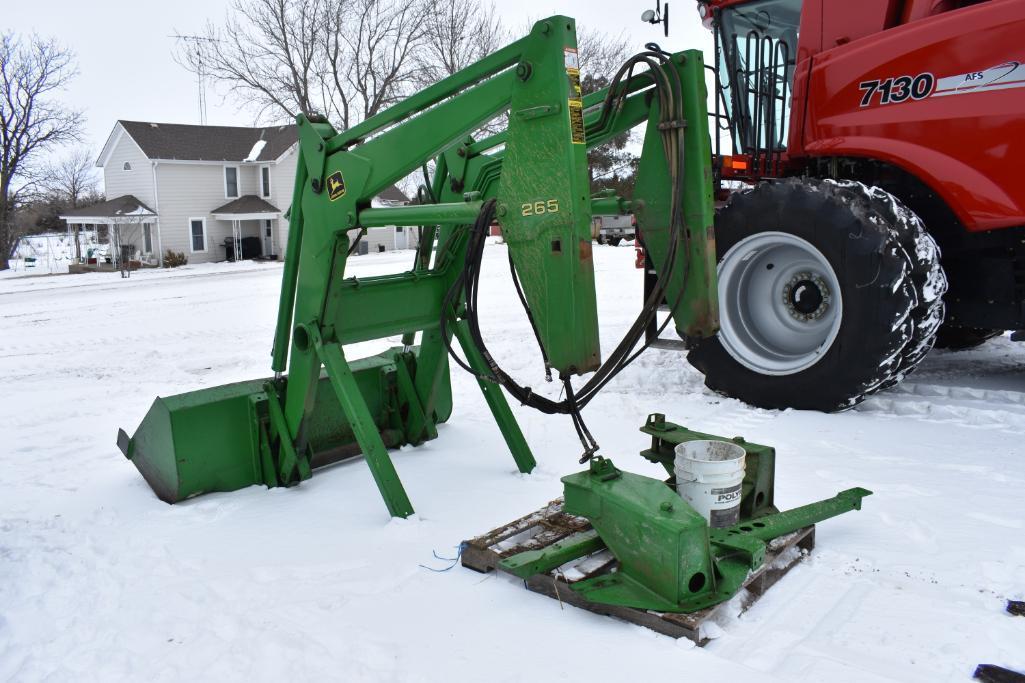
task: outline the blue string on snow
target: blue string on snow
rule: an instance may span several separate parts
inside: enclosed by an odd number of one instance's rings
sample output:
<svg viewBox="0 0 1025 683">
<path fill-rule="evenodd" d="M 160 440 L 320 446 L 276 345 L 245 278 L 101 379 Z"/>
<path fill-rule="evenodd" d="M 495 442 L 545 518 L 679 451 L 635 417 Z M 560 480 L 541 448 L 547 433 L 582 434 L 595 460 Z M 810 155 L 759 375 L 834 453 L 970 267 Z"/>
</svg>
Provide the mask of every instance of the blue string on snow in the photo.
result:
<svg viewBox="0 0 1025 683">
<path fill-rule="evenodd" d="M 455 558 L 450 558 L 439 556 L 436 551 L 432 551 L 434 558 L 451 563 L 449 566 L 439 569 L 420 564 L 418 566 L 433 572 L 439 573 L 448 571 L 458 564 L 463 551 L 468 544 L 464 541 L 456 547 L 457 553 Z"/>
</svg>

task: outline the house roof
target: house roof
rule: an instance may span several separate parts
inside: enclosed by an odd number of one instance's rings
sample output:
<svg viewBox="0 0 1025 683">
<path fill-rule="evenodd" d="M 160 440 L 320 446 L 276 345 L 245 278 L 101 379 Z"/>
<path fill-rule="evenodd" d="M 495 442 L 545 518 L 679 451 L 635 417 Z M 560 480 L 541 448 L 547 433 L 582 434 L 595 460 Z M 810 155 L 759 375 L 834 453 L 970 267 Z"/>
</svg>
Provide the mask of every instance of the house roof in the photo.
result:
<svg viewBox="0 0 1025 683">
<path fill-rule="evenodd" d="M 397 203 L 408 204 L 410 201 L 402 191 L 395 185 L 390 185 L 373 198 L 370 205 L 374 208 L 389 207 L 395 205 L 392 203 Z M 291 204 L 282 217 L 286 220 L 290 218 Z"/>
<path fill-rule="evenodd" d="M 149 159 L 204 161 L 264 162 L 277 159 L 298 141 L 297 127 L 293 124 L 265 127 L 241 127 L 159 123 L 119 120 L 118 124 L 129 134 Z"/>
<path fill-rule="evenodd" d="M 211 214 L 236 214 L 240 215 L 245 214 L 271 213 L 275 214 L 280 213 L 280 210 L 265 200 L 255 195 L 244 195 L 227 203 L 222 206 L 211 211 Z"/>
<path fill-rule="evenodd" d="M 61 215 L 60 219 L 89 218 L 113 218 L 137 216 L 156 216 L 155 212 L 132 195 L 124 195 L 116 198 L 97 203 L 90 206 L 69 210 Z"/>
<path fill-rule="evenodd" d="M 406 203 L 410 201 L 406 195 L 394 185 L 390 185 L 378 194 L 377 197 L 382 200 Z"/>
</svg>

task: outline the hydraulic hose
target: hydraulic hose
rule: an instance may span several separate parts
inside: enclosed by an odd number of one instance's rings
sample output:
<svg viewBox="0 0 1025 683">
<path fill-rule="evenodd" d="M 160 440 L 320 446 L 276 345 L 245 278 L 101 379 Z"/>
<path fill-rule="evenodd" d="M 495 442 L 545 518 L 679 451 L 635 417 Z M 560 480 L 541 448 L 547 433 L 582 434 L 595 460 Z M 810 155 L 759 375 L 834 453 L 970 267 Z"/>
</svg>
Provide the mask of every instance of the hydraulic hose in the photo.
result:
<svg viewBox="0 0 1025 683">
<path fill-rule="evenodd" d="M 446 295 L 440 323 L 442 335 L 450 354 L 456 363 L 479 379 L 498 383 L 523 404 L 548 414 L 570 414 L 584 450 L 581 462 L 588 460 L 598 451 L 598 445 L 584 423 L 580 412 L 600 390 L 647 348 L 647 342 L 634 351 L 649 323 L 657 313 L 674 273 L 678 250 L 682 243 L 685 253 L 682 283 L 686 283 L 688 272 L 689 236 L 684 226 L 682 204 L 685 160 L 683 140 L 682 87 L 678 73 L 664 53 L 648 51 L 629 58 L 614 76 L 601 109 L 598 126 L 606 125 L 629 93 L 627 87 L 636 66 L 642 64 L 649 68 L 640 75 L 651 78 L 658 99 L 660 132 L 671 181 L 669 238 L 667 252 L 654 287 L 643 303 L 637 318 L 611 353 L 579 391 L 574 391 L 568 374 L 560 375 L 566 398 L 556 401 L 534 393 L 530 387 L 522 386 L 502 370 L 486 346 L 480 330 L 477 304 L 480 269 L 488 230 L 495 216 L 496 202 L 492 199 L 484 204 L 469 234 L 464 267 Z M 454 352 L 448 330 L 449 316 L 456 316 L 461 298 L 466 306 L 462 318 L 467 322 L 472 343 L 487 365 L 487 373 L 478 373 Z M 547 379 L 551 379 L 547 354 L 533 316 L 520 287 L 514 264 L 510 256 L 511 275 L 544 359 Z M 673 305 L 673 311 L 683 298 L 682 288 Z"/>
</svg>

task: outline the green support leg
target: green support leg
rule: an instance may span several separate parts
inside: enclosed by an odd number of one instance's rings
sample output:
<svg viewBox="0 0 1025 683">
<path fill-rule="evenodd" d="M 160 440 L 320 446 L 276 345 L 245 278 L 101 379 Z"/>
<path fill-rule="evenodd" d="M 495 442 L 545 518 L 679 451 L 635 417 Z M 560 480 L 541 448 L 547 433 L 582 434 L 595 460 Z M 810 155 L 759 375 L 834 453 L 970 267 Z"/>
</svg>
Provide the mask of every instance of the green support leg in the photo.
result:
<svg viewBox="0 0 1025 683">
<path fill-rule="evenodd" d="M 424 441 L 433 439 L 438 437 L 436 426 L 431 418 L 425 414 L 421 399 L 415 388 L 404 355 L 396 358 L 396 380 L 400 393 L 408 400 L 409 412 L 407 422 L 404 426 L 407 440 L 413 445 L 418 445 Z"/>
<path fill-rule="evenodd" d="M 414 511 L 390 458 L 385 445 L 339 344 L 325 344 L 318 338 L 315 342 L 317 352 L 327 371 L 332 386 L 355 435 L 390 514 L 394 517 L 408 517 Z"/>
<path fill-rule="evenodd" d="M 549 572 L 573 560 L 601 550 L 606 546 L 596 531 L 592 529 L 585 532 L 575 534 L 551 545 L 537 550 L 525 551 L 501 560 L 498 566 L 503 570 L 521 579 L 526 579 L 536 574 Z"/>
<path fill-rule="evenodd" d="M 279 468 L 277 472 L 277 481 L 283 485 L 292 485 L 311 477 L 312 473 L 308 460 L 305 453 L 297 453 L 289 433 L 282 409 L 279 394 L 271 383 L 267 383 L 264 388 L 268 398 L 268 411 L 273 432 L 277 434 L 279 439 Z"/>
<path fill-rule="evenodd" d="M 508 404 L 506 398 L 498 384 L 478 379 L 478 383 L 521 473 L 530 473 L 536 465 L 536 461 Z M 452 327 L 469 364 L 476 372 L 482 374 L 487 372 L 487 365 L 469 336 L 469 332 L 466 321 L 457 321 Z"/>
</svg>

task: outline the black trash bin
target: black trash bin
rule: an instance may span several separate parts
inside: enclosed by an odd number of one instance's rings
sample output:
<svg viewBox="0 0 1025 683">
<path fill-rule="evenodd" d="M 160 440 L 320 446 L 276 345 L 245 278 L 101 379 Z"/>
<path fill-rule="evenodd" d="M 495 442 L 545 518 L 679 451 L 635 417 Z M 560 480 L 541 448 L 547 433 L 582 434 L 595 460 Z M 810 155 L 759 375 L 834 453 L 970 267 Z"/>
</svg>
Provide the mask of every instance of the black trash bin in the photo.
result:
<svg viewBox="0 0 1025 683">
<path fill-rule="evenodd" d="M 242 260 L 255 258 L 261 256 L 261 245 L 259 237 L 243 237 L 241 240 L 241 256 Z M 226 260 L 230 261 L 235 260 L 234 240 L 227 236 L 224 241 L 223 246 L 226 252 Z"/>
</svg>

